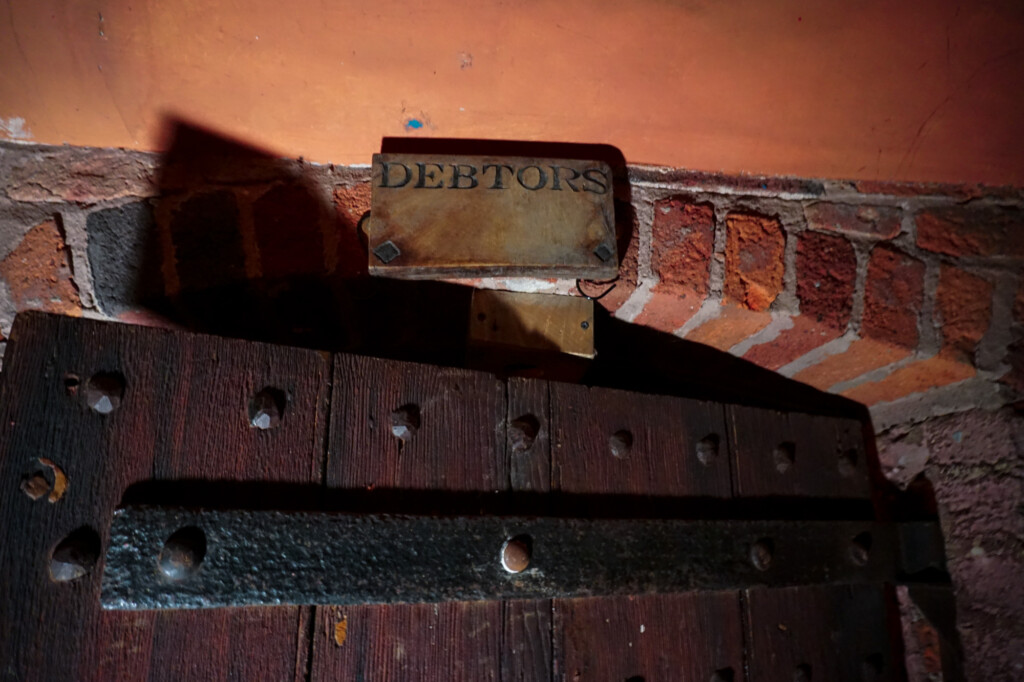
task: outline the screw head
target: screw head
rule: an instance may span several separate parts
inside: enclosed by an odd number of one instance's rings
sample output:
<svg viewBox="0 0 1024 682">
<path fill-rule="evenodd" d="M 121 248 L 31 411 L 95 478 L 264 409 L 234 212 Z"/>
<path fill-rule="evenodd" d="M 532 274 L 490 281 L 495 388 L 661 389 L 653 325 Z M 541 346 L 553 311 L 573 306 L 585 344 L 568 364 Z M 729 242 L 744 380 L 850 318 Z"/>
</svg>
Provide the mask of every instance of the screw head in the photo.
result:
<svg viewBox="0 0 1024 682">
<path fill-rule="evenodd" d="M 253 396 L 249 404 L 248 413 L 250 426 L 262 430 L 268 430 L 280 426 L 287 399 L 284 391 L 271 387 L 265 387 Z"/>
<path fill-rule="evenodd" d="M 177 530 L 166 540 L 158 559 L 158 565 L 161 572 L 166 578 L 176 581 L 182 580 L 195 573 L 205 556 L 207 547 L 205 533 L 199 528 L 195 526 L 187 526 Z"/>
<path fill-rule="evenodd" d="M 392 434 L 402 442 L 406 442 L 411 439 L 418 430 L 421 424 L 420 417 L 420 411 L 418 405 L 409 403 L 398 408 L 391 413 L 391 428 Z"/>
<path fill-rule="evenodd" d="M 388 264 L 400 255 L 400 251 L 398 248 L 392 241 L 388 240 L 380 244 L 372 250 L 374 254 L 383 264 Z"/>
<path fill-rule="evenodd" d="M 603 262 L 607 262 L 612 256 L 613 252 L 610 246 L 606 243 L 602 243 L 596 247 L 593 252 L 597 258 Z"/>
<path fill-rule="evenodd" d="M 24 475 L 20 486 L 22 491 L 33 500 L 37 500 L 50 492 L 51 486 L 45 475 L 38 471 L 34 473 Z"/>
<path fill-rule="evenodd" d="M 95 412 L 102 415 L 110 414 L 120 406 L 123 397 L 125 384 L 123 375 L 115 372 L 102 372 L 94 375 L 90 378 L 85 390 L 85 396 L 86 404 Z"/>
<path fill-rule="evenodd" d="M 527 536 L 521 535 L 506 540 L 501 549 L 501 563 L 503 568 L 510 573 L 520 573 L 528 568 L 531 560 L 532 550 L 532 540 Z"/>
<path fill-rule="evenodd" d="M 62 469 L 49 459 L 45 458 L 37 458 L 32 461 L 23 474 L 20 486 L 21 490 L 32 500 L 39 500 L 45 495 L 50 503 L 54 503 L 61 499 L 67 488 L 67 478 Z"/>
<path fill-rule="evenodd" d="M 533 414 L 526 414 L 510 422 L 508 430 L 508 437 L 511 448 L 514 453 L 519 453 L 527 451 L 532 447 L 539 432 L 540 428 L 539 420 Z"/>
<path fill-rule="evenodd" d="M 717 459 L 719 453 L 720 439 L 718 434 L 713 433 L 706 436 L 697 443 L 696 448 L 696 455 L 698 459 L 704 466 L 708 466 Z"/>
<path fill-rule="evenodd" d="M 750 549 L 750 560 L 754 567 L 761 571 L 766 571 L 771 567 L 773 560 L 774 544 L 772 540 L 767 538 L 763 538 L 754 543 Z"/>
<path fill-rule="evenodd" d="M 845 477 L 849 477 L 855 474 L 857 470 L 858 453 L 855 449 L 851 449 L 844 452 L 840 453 L 837 464 L 838 470 L 841 476 Z"/>
<path fill-rule="evenodd" d="M 880 653 L 873 653 L 865 658 L 862 664 L 862 677 L 865 682 L 872 682 L 880 679 L 884 670 L 884 656 Z"/>
<path fill-rule="evenodd" d="M 850 543 L 848 550 L 849 558 L 855 565 L 862 566 L 866 565 L 870 559 L 870 553 L 872 542 L 871 534 L 867 532 L 863 532 L 854 537 Z"/>
<path fill-rule="evenodd" d="M 609 447 L 612 455 L 619 459 L 624 459 L 629 455 L 634 441 L 633 434 L 627 430 L 619 430 L 609 438 Z"/>
<path fill-rule="evenodd" d="M 49 567 L 50 578 L 57 582 L 69 582 L 80 578 L 88 574 L 96 564 L 100 553 L 100 538 L 96 531 L 91 528 L 84 526 L 73 531 L 64 538 L 53 550 Z"/>
<path fill-rule="evenodd" d="M 773 450 L 773 458 L 776 468 L 779 473 L 785 473 L 791 468 L 795 461 L 795 444 L 791 442 L 782 442 Z"/>
</svg>

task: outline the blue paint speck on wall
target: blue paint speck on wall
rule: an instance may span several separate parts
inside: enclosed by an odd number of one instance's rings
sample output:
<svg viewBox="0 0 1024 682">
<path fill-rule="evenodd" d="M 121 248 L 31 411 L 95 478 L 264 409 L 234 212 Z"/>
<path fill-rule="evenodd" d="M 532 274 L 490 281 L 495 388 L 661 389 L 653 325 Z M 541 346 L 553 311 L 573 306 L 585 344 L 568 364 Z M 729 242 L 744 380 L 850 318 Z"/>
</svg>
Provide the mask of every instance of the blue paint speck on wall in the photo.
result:
<svg viewBox="0 0 1024 682">
<path fill-rule="evenodd" d="M 412 118 L 407 120 L 405 124 L 406 129 L 411 130 L 415 130 L 423 128 L 424 124 L 418 119 Z"/>
</svg>

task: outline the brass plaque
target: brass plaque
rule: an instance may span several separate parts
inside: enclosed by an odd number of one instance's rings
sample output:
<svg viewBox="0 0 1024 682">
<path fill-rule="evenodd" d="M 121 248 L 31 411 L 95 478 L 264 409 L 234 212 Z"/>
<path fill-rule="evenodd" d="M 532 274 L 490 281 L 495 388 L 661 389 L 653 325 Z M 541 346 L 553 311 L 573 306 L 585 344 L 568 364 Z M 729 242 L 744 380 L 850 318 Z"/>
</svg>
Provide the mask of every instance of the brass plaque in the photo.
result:
<svg viewBox="0 0 1024 682">
<path fill-rule="evenodd" d="M 365 227 L 368 238 L 370 274 L 404 278 L 451 278 L 490 276 L 529 276 L 604 279 L 615 277 L 618 266 L 610 167 L 604 162 L 525 158 L 395 154 L 378 154 L 373 157 L 371 215 Z"/>
</svg>

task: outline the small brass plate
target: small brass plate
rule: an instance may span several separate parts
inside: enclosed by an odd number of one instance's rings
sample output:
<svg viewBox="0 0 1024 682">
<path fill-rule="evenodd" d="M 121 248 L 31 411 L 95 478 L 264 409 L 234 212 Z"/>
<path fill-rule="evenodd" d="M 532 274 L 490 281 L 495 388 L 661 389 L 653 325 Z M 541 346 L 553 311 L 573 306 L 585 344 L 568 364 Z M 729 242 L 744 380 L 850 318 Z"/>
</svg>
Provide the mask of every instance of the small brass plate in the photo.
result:
<svg viewBox="0 0 1024 682">
<path fill-rule="evenodd" d="M 369 270 L 372 275 L 415 279 L 496 276 L 528 276 L 603 279 L 614 277 L 618 267 L 610 166 L 602 162 L 528 158 L 393 154 L 377 154 L 373 158 L 371 215 L 365 227 L 369 244 Z"/>
<path fill-rule="evenodd" d="M 561 353 L 587 358 L 594 358 L 594 310 L 592 301 L 583 297 L 476 289 L 472 295 L 469 334 L 471 344 L 476 345 L 513 347 L 538 351 Z"/>
</svg>

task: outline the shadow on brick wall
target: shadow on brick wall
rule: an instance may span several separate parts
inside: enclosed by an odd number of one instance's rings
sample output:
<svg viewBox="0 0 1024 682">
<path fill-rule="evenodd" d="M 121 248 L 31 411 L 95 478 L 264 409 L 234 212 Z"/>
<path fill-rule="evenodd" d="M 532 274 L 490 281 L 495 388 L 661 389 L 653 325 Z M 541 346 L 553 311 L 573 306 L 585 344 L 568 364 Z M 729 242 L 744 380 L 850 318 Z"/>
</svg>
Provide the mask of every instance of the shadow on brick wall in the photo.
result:
<svg viewBox="0 0 1024 682">
<path fill-rule="evenodd" d="M 329 350 L 341 350 L 449 364 L 460 363 L 465 337 L 470 289 L 441 283 L 410 283 L 368 278 L 366 271 L 366 251 L 358 228 L 359 214 L 352 211 L 369 198 L 368 176 L 283 158 L 182 122 L 172 122 L 169 133 L 171 142 L 158 175 L 156 199 L 91 214 L 88 221 L 89 251 L 98 303 L 103 311 L 125 320 L 166 324 L 212 334 Z"/>
<path fill-rule="evenodd" d="M 364 171 L 313 165 L 275 155 L 182 121 L 168 123 L 169 148 L 158 174 L 157 198 L 91 213 L 87 225 L 95 291 L 101 310 L 125 320 L 152 322 L 231 337 L 447 365 L 463 365 L 466 353 L 470 288 L 441 282 L 394 280 L 368 277 L 366 247 L 358 222 L 369 206 L 369 174 Z M 597 358 L 583 380 L 590 384 L 867 419 L 864 406 L 788 379 L 723 352 L 651 329 L 619 321 L 598 306 L 596 328 Z M 460 153 L 601 159 L 611 164 L 616 180 L 616 215 L 621 258 L 637 231 L 624 157 L 611 146 L 480 140 L 409 140 L 386 138 L 382 150 L 409 153 Z"/>
</svg>

